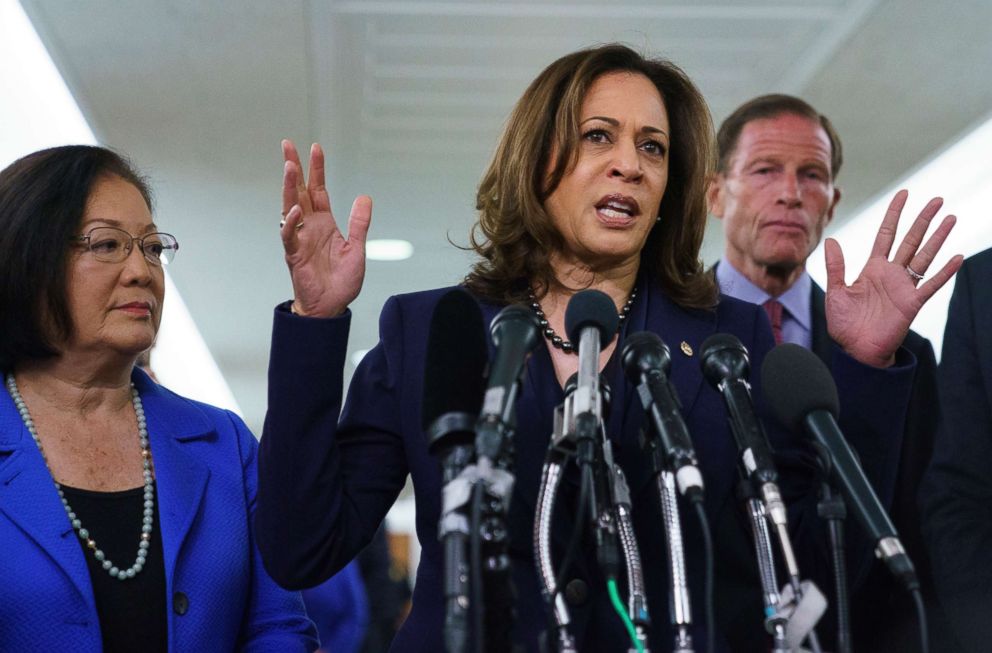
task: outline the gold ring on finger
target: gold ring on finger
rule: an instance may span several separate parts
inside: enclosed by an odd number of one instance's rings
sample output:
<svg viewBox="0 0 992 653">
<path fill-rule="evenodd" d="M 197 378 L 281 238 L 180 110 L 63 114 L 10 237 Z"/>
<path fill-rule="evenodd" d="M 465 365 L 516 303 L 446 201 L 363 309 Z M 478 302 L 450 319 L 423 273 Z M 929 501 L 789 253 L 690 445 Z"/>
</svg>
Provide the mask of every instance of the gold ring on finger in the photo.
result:
<svg viewBox="0 0 992 653">
<path fill-rule="evenodd" d="M 305 221 L 301 220 L 295 225 L 295 230 L 298 231 L 304 227 L 304 222 Z"/>
</svg>

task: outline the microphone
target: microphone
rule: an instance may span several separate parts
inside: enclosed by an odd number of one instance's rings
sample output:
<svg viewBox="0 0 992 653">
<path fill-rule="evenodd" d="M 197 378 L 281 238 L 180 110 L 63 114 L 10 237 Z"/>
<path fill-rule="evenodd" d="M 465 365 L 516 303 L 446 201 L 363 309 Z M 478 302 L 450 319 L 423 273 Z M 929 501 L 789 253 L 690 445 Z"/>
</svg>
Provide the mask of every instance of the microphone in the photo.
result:
<svg viewBox="0 0 992 653">
<path fill-rule="evenodd" d="M 458 499 L 458 486 L 464 483 L 459 475 L 473 458 L 474 426 L 481 404 L 485 385 L 484 372 L 488 357 L 482 314 L 476 301 L 463 290 L 451 290 L 440 298 L 433 313 L 428 336 L 422 406 L 422 421 L 430 453 L 440 458 L 444 487 L 442 498 L 442 514 L 438 530 L 444 553 L 445 640 L 447 650 L 451 653 L 465 651 L 468 637 L 469 569 L 466 553 L 469 531 L 464 499 Z"/>
<path fill-rule="evenodd" d="M 787 510 L 777 484 L 778 477 L 772 456 L 772 450 L 764 430 L 756 415 L 747 378 L 750 370 L 748 352 L 738 338 L 732 335 L 718 333 L 706 338 L 701 347 L 701 364 L 704 375 L 708 382 L 721 393 L 728 409 L 730 426 L 741 456 L 741 463 L 746 475 L 762 498 L 768 517 L 775 526 L 787 571 L 795 588 L 800 586 L 798 566 L 787 530 Z"/>
<path fill-rule="evenodd" d="M 681 413 L 680 402 L 668 376 L 671 364 L 670 350 L 656 334 L 649 332 L 638 332 L 627 337 L 622 352 L 621 360 L 628 380 L 635 385 L 642 404 L 660 441 L 664 457 L 675 477 L 680 493 L 694 501 L 702 499 L 703 481 L 689 433 Z"/>
<path fill-rule="evenodd" d="M 477 425 L 476 450 L 478 457 L 496 461 L 503 452 L 507 431 L 512 428 L 515 420 L 515 401 L 524 367 L 529 355 L 540 342 L 540 326 L 538 318 L 529 308 L 519 305 L 509 305 L 500 311 L 491 323 L 491 334 L 497 352 L 490 369 L 482 407 Z"/>
<path fill-rule="evenodd" d="M 576 387 L 571 396 L 571 418 L 566 417 L 573 429 L 578 461 L 582 470 L 583 480 L 593 490 L 589 504 L 590 522 L 594 528 L 597 556 L 601 568 L 608 579 L 615 579 L 619 573 L 620 553 L 617 529 L 614 518 L 602 520 L 603 512 L 612 511 L 611 493 L 612 457 L 609 442 L 597 443 L 597 437 L 601 433 L 603 410 L 598 368 L 599 352 L 613 339 L 620 321 L 613 300 L 601 291 L 587 289 L 573 295 L 566 309 L 565 321 L 566 331 L 571 342 L 578 343 L 578 366 Z"/>
<path fill-rule="evenodd" d="M 566 331 L 571 342 L 578 343 L 578 353 L 579 363 L 576 389 L 573 395 L 573 407 L 577 435 L 579 440 L 595 437 L 602 414 L 598 367 L 599 353 L 612 339 L 619 325 L 619 319 L 613 300 L 601 291 L 587 289 L 573 295 L 566 309 L 565 321 Z"/>
<path fill-rule="evenodd" d="M 777 472 L 774 465 L 771 448 L 766 435 L 755 413 L 747 379 L 750 370 L 748 352 L 739 339 L 730 334 L 713 334 L 702 343 L 700 357 L 703 373 L 708 382 L 721 393 L 727 405 L 732 431 L 739 448 L 747 474 L 758 485 L 777 482 Z"/>
<path fill-rule="evenodd" d="M 836 386 L 827 368 L 815 354 L 797 345 L 783 344 L 776 347 L 766 356 L 762 369 L 762 380 L 767 401 L 774 415 L 791 430 L 801 430 L 826 449 L 831 458 L 831 473 L 838 482 L 842 493 L 863 527 L 876 546 L 876 554 L 909 592 L 920 588 L 914 567 L 903 547 L 896 531 L 837 424 L 839 405 Z"/>
</svg>

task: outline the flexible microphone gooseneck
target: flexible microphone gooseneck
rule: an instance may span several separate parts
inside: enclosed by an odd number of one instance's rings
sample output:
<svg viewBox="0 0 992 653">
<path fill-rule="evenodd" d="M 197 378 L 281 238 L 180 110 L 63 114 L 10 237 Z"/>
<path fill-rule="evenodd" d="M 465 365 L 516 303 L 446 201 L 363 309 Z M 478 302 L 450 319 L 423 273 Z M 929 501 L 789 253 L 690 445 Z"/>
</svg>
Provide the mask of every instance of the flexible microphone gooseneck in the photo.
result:
<svg viewBox="0 0 992 653">
<path fill-rule="evenodd" d="M 649 620 L 640 557 L 633 531 L 629 491 L 622 470 L 614 462 L 612 448 L 603 428 L 603 399 L 598 370 L 599 354 L 615 337 L 619 324 L 616 306 L 611 298 L 603 292 L 590 289 L 578 292 L 570 299 L 565 316 L 566 333 L 571 341 L 578 344 L 578 368 L 576 388 L 571 398 L 570 411 L 573 417 L 568 423 L 574 427 L 577 456 L 583 475 L 583 482 L 591 485 L 590 521 L 594 529 L 598 562 L 604 574 L 616 610 L 623 620 L 635 646 L 645 647 Z M 629 589 L 629 604 L 625 613 L 616 591 L 616 580 L 619 576 L 622 549 Z"/>
<path fill-rule="evenodd" d="M 621 357 L 626 376 L 635 387 L 649 419 L 650 428 L 643 435 L 642 446 L 652 457 L 665 529 L 670 582 L 671 622 L 675 632 L 673 649 L 674 653 L 690 653 L 694 651 L 691 633 L 692 615 L 681 520 L 677 499 L 676 488 L 702 512 L 703 482 L 688 429 L 681 414 L 681 407 L 668 375 L 671 364 L 671 353 L 659 336 L 650 332 L 639 332 L 626 337 Z M 711 586 L 707 577 L 706 595 L 709 602 Z M 704 529 L 708 527 L 704 512 L 700 523 Z M 713 641 L 711 632 L 708 641 Z"/>
<path fill-rule="evenodd" d="M 432 316 L 428 338 L 422 404 L 422 422 L 430 453 L 440 459 L 443 477 L 442 512 L 438 534 L 444 553 L 445 643 L 448 653 L 459 653 L 466 650 L 469 631 L 469 567 L 467 557 L 467 544 L 470 532 L 467 511 L 471 483 L 459 476 L 474 456 L 475 424 L 481 406 L 485 384 L 484 373 L 488 358 L 483 318 L 477 302 L 463 290 L 452 290 L 439 299 Z"/>
<path fill-rule="evenodd" d="M 706 338 L 701 347 L 701 365 L 705 378 L 722 396 L 727 407 L 731 429 L 739 450 L 741 467 L 752 488 L 761 498 L 761 502 L 748 500 L 756 542 L 756 552 L 762 577 L 766 603 L 767 625 L 773 635 L 777 649 L 782 647 L 783 637 L 788 637 L 787 621 L 779 620 L 780 594 L 774 586 L 774 563 L 770 558 L 762 521 L 765 516 L 774 527 L 792 593 L 799 600 L 804 592 L 796 558 L 788 530 L 787 511 L 778 486 L 778 476 L 768 439 L 755 411 L 747 379 L 750 371 L 748 352 L 739 339 L 731 334 L 718 333 Z M 813 624 L 809 625 L 808 636 L 811 647 L 817 652 L 820 648 Z"/>
<path fill-rule="evenodd" d="M 572 414 L 571 419 L 566 416 L 567 422 L 573 429 L 579 463 L 583 468 L 583 474 L 594 471 L 598 446 L 597 440 L 602 427 L 602 398 L 600 392 L 598 367 L 599 353 L 613 338 L 619 322 L 613 300 L 603 292 L 591 289 L 578 292 L 572 296 L 566 309 L 565 324 L 569 339 L 578 345 L 578 367 L 576 387 L 571 396 L 570 407 Z M 619 557 L 615 528 L 611 520 L 610 524 L 611 534 L 597 527 L 597 546 L 605 573 L 614 577 L 618 574 Z M 590 505 L 590 520 L 593 525 L 599 524 L 601 510 L 609 499 L 609 472 L 602 469 L 603 465 L 595 465 L 597 469 L 593 495 Z"/>
<path fill-rule="evenodd" d="M 836 386 L 827 368 L 815 354 L 797 345 L 782 344 L 771 351 L 765 359 L 762 370 L 762 379 L 766 400 L 776 417 L 787 427 L 796 431 L 803 431 L 827 450 L 831 458 L 831 474 L 837 481 L 841 491 L 856 517 L 876 546 L 876 553 L 884 562 L 891 572 L 908 591 L 919 590 L 919 583 L 912 563 L 905 551 L 893 525 L 837 424 L 839 405 Z"/>
</svg>

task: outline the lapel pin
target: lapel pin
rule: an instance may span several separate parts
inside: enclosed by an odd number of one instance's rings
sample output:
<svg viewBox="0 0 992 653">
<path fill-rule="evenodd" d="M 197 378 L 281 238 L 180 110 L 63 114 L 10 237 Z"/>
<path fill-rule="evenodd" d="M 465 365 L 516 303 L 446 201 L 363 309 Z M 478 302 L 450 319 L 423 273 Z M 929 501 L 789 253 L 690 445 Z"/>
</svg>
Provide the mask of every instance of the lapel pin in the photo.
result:
<svg viewBox="0 0 992 653">
<path fill-rule="evenodd" d="M 686 341 L 682 341 L 680 345 L 681 351 L 687 356 L 691 357 L 693 354 L 693 349 Z"/>
</svg>

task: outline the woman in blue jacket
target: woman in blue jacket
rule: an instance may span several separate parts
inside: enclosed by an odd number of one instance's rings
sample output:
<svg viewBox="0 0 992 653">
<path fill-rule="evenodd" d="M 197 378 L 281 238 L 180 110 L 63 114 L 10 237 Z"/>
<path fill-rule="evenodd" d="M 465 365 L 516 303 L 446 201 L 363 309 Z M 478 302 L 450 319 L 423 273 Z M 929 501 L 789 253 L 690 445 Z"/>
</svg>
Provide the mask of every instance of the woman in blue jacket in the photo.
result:
<svg viewBox="0 0 992 653">
<path fill-rule="evenodd" d="M 66 146 L 35 152 L 0 171 L 0 371 L 4 386 L 0 397 L 0 651 L 152 652 L 221 651 L 313 651 L 318 642 L 299 595 L 279 588 L 262 568 L 252 526 L 256 483 L 256 440 L 239 418 L 229 412 L 181 397 L 152 382 L 134 363 L 156 340 L 164 296 L 164 270 L 179 248 L 175 238 L 153 224 L 149 187 L 125 160 L 107 149 L 88 146 Z"/>
<path fill-rule="evenodd" d="M 514 109 L 476 198 L 480 213 L 473 243 L 479 258 L 465 282 L 489 322 L 507 303 L 529 304 L 544 322 L 546 341 L 529 359 L 517 405 L 515 484 L 508 514 L 509 551 L 516 594 L 516 622 L 509 634 L 515 643 L 535 652 L 548 620 L 533 559 L 532 526 L 542 464 L 565 380 L 578 368 L 574 349 L 563 339 L 565 307 L 576 290 L 594 287 L 610 296 L 622 317 L 619 332 L 602 352 L 599 364 L 613 391 L 606 431 L 629 484 L 652 621 L 649 640 L 654 651 L 670 646 L 664 533 L 649 463 L 637 441 L 645 416 L 617 360 L 625 337 L 635 331 L 654 330 L 673 347 L 672 373 L 706 483 L 706 508 L 717 542 L 717 650 L 762 650 L 763 616 L 746 527 L 734 496 L 736 451 L 719 395 L 705 386 L 697 359 L 701 342 L 716 331 L 736 334 L 751 352 L 752 369 L 758 369 L 774 338 L 761 307 L 721 298 L 698 258 L 706 219 L 704 187 L 712 162 L 712 126 L 703 97 L 681 70 L 667 62 L 646 59 L 626 47 L 613 45 L 572 53 L 551 64 L 532 83 Z M 343 566 L 368 542 L 410 474 L 415 488 L 417 529 L 422 550 L 410 616 L 393 642 L 394 651 L 443 651 L 443 555 L 437 539 L 442 485 L 438 460 L 427 452 L 421 412 L 428 326 L 443 289 L 391 297 L 380 318 L 380 341 L 358 367 L 341 410 L 342 376 L 350 318 L 348 306 L 359 293 L 364 273 L 364 244 L 371 217 L 371 199 L 360 196 L 352 206 L 346 238 L 334 223 L 324 182 L 324 161 L 319 145 L 311 149 L 309 178 L 305 180 L 294 145 L 286 141 L 281 234 L 295 298 L 276 309 L 269 377 L 269 407 L 260 451 L 259 544 L 272 577 L 289 588 L 313 585 Z M 927 219 L 919 219 L 892 262 L 888 259 L 899 212 L 890 210 L 871 260 L 851 287 L 845 284 L 839 246 L 828 246 L 829 292 L 844 314 L 834 317 L 830 334 L 845 347 L 832 369 L 839 377 L 848 435 L 882 496 L 890 499 L 914 360 L 898 347 L 921 304 L 955 271 L 952 264 L 918 289 L 904 268 L 911 256 L 914 270 L 925 272 L 942 238 L 920 249 Z M 783 491 L 789 502 L 800 569 L 826 587 L 825 541 L 816 514 L 816 479 L 807 454 L 793 435 L 774 431 Z M 580 651 L 628 651 L 628 636 L 612 608 L 592 545 L 587 541 L 566 573 L 565 590 Z M 702 589 L 702 545 L 695 529 L 687 529 L 686 551 L 693 591 Z M 562 561 L 571 527 L 566 520 L 555 529 L 555 561 Z M 489 650 L 510 650 L 502 632 L 486 631 Z M 798 224 L 803 213 L 795 201 L 782 207 Z M 699 651 L 705 645 L 702 630 L 695 631 Z M 869 554 L 861 547 L 855 563 Z M 699 592 L 693 603 L 701 615 Z"/>
</svg>

